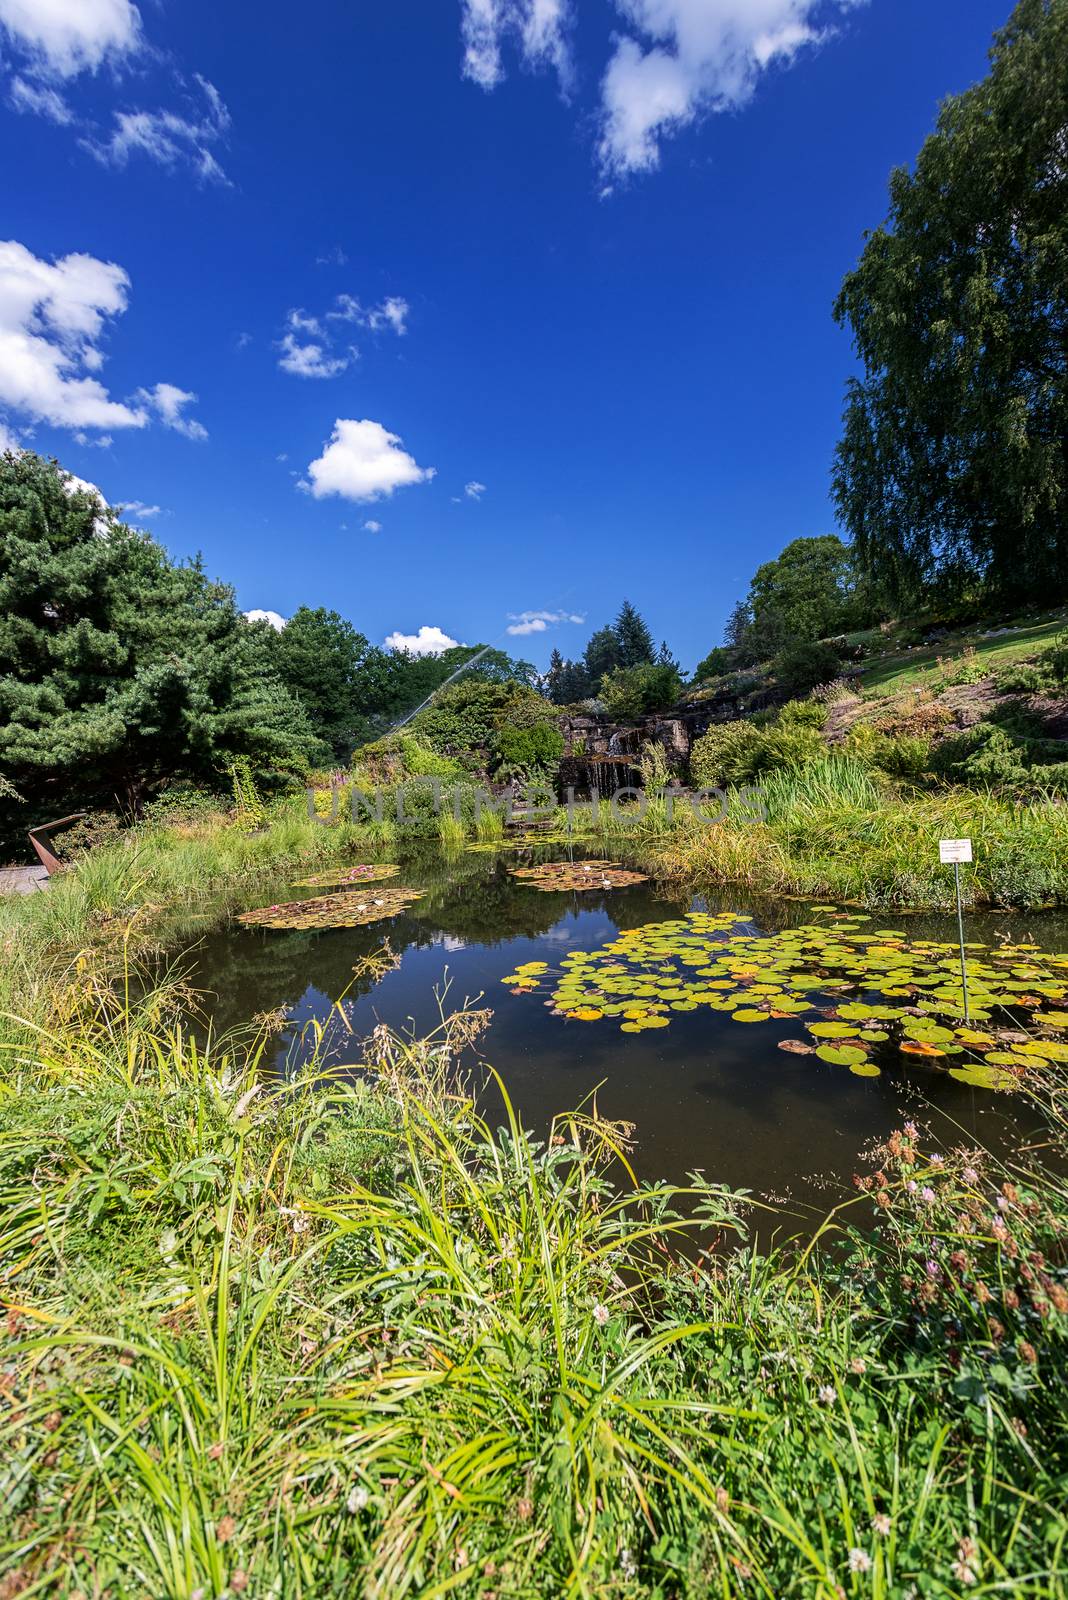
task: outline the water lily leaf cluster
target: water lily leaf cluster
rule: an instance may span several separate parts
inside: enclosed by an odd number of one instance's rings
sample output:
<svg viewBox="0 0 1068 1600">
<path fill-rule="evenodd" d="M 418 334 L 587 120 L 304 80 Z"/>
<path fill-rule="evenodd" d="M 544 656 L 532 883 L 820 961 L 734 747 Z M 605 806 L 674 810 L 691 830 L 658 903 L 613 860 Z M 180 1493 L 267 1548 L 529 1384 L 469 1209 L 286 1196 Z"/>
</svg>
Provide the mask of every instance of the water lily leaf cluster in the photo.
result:
<svg viewBox="0 0 1068 1600">
<path fill-rule="evenodd" d="M 363 926 L 398 915 L 414 902 L 422 898 L 423 892 L 406 888 L 386 888 L 377 893 L 337 893 L 265 907 L 243 913 L 237 918 L 243 925 L 284 930 L 350 928 Z"/>
<path fill-rule="evenodd" d="M 564 830 L 547 830 L 542 832 L 532 831 L 517 832 L 499 839 L 474 841 L 467 844 L 464 849 L 470 853 L 496 853 L 517 850 L 583 844 L 590 835 Z"/>
<path fill-rule="evenodd" d="M 512 876 L 542 892 L 571 891 L 589 891 L 626 887 L 647 881 L 647 875 L 622 867 L 618 864 L 600 860 L 583 860 L 578 862 L 560 861 L 509 869 Z"/>
<path fill-rule="evenodd" d="M 1023 1070 L 1068 1060 L 1068 1042 L 1058 1036 L 1068 1024 L 1068 955 L 1044 954 L 1032 944 L 966 947 L 971 1018 L 965 1023 L 958 948 L 954 943 L 910 938 L 895 929 L 864 930 L 868 917 L 835 915 L 832 908 L 812 908 L 830 920 L 808 923 L 770 935 L 756 934 L 745 914 L 700 912 L 623 931 L 599 950 L 571 952 L 553 974 L 546 963 L 529 962 L 502 980 L 518 993 L 531 993 L 551 982 L 550 1006 L 555 1013 L 576 1021 L 614 1020 L 628 1034 L 668 1026 L 674 1014 L 706 1010 L 724 1013 L 743 1026 L 797 1019 L 809 1037 L 778 1041 L 789 1054 L 810 1054 L 861 1076 L 877 1076 L 888 1061 L 934 1063 L 975 1088 L 1012 1088 Z"/>
<path fill-rule="evenodd" d="M 397 864 L 377 863 L 346 866 L 338 866 L 294 881 L 296 887 L 345 886 L 384 881 L 398 875 L 401 869 Z"/>
</svg>

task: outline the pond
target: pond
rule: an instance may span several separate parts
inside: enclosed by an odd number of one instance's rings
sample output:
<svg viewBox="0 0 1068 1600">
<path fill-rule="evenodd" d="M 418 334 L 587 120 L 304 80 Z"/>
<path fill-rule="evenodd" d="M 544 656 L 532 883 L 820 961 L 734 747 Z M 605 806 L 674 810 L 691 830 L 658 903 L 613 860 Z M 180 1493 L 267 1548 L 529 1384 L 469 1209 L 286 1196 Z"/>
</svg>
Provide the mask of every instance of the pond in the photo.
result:
<svg viewBox="0 0 1068 1600">
<path fill-rule="evenodd" d="M 233 923 L 200 943 L 193 975 L 216 1025 L 228 1029 L 263 1013 L 283 1011 L 286 1023 L 268 1046 L 268 1070 L 280 1075 L 297 1075 L 311 1050 L 307 1025 L 317 1021 L 331 1027 L 325 1057 L 335 1065 L 359 1061 L 359 1043 L 378 1023 L 422 1035 L 439 1021 L 438 994 L 452 1011 L 466 1001 L 493 1008 L 493 1018 L 477 1049 L 500 1073 L 526 1124 L 542 1132 L 554 1114 L 575 1108 L 595 1094 L 599 1114 L 635 1124 L 634 1167 L 643 1178 L 678 1181 L 695 1168 L 717 1181 L 824 1211 L 848 1184 L 862 1146 L 910 1116 L 927 1121 L 947 1143 L 963 1137 L 996 1149 L 1030 1119 L 1020 1100 L 957 1080 L 947 1070 L 955 1058 L 905 1054 L 872 1017 L 865 1020 L 867 1060 L 856 1071 L 841 1062 L 779 1049 L 781 1039 L 834 1048 L 842 1039 L 812 1037 L 805 1026 L 855 994 L 816 986 L 799 1003 L 806 1014 L 736 1020 L 721 992 L 732 981 L 707 977 L 701 1005 L 673 975 L 654 1026 L 626 998 L 628 956 L 596 954 L 609 944 L 665 964 L 664 949 L 687 953 L 696 937 L 720 950 L 725 937 L 759 940 L 741 948 L 763 960 L 770 949 L 796 956 L 803 926 L 817 923 L 867 949 L 878 934 L 906 939 L 918 977 L 948 957 L 923 942 L 956 940 L 955 919 L 880 911 L 873 920 L 799 902 L 741 895 L 672 893 L 647 881 L 615 889 L 539 891 L 508 872 L 539 853 L 474 852 L 447 861 L 435 853 L 405 860 L 390 885 L 419 890 L 422 896 L 397 915 L 366 927 L 277 931 Z M 1068 921 L 1060 917 L 969 916 L 967 937 L 998 949 L 1006 938 L 1057 953 L 1068 950 Z M 255 891 L 254 907 L 330 892 L 324 888 L 294 888 L 291 876 Z M 598 1014 L 589 980 L 605 969 L 618 975 L 597 980 L 625 991 L 613 1015 Z M 398 963 L 378 979 L 352 970 L 387 939 Z M 588 1016 L 563 1016 L 556 987 L 570 971 L 563 1004 Z M 859 1024 L 822 1026 L 827 1035 L 858 1032 Z M 689 955 L 690 971 L 709 955 Z M 346 1027 L 333 1007 L 341 995 Z"/>
</svg>

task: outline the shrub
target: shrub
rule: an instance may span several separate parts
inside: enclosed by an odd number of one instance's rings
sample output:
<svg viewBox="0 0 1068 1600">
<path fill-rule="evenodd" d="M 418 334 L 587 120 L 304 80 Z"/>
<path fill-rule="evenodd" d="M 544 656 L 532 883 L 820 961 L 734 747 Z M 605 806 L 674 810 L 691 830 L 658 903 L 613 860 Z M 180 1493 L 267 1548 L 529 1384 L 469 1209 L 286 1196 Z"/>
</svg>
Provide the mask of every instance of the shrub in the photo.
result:
<svg viewBox="0 0 1068 1600">
<path fill-rule="evenodd" d="M 773 674 L 778 684 L 791 698 L 806 695 L 818 686 L 827 683 L 838 675 L 840 664 L 839 654 L 831 645 L 814 642 L 802 641 L 787 647 L 776 657 L 772 665 Z"/>
<path fill-rule="evenodd" d="M 764 736 L 760 730 L 747 721 L 737 721 L 713 726 L 693 744 L 690 761 L 692 782 L 699 787 L 706 788 L 747 781 L 755 774 Z"/>
<path fill-rule="evenodd" d="M 548 771 L 558 764 L 564 748 L 564 739 L 558 728 L 552 723 L 542 721 L 527 727 L 507 725 L 497 730 L 493 742 L 493 757 L 496 773 L 510 777 Z"/>
<path fill-rule="evenodd" d="M 646 662 L 631 668 L 619 668 L 602 678 L 601 693 L 608 715 L 619 718 L 632 719 L 671 708 L 677 701 L 682 691 L 682 680 L 674 664 Z"/>
<path fill-rule="evenodd" d="M 816 699 L 789 701 L 781 710 L 778 718 L 780 727 L 805 727 L 821 730 L 826 722 L 827 706 Z"/>
</svg>

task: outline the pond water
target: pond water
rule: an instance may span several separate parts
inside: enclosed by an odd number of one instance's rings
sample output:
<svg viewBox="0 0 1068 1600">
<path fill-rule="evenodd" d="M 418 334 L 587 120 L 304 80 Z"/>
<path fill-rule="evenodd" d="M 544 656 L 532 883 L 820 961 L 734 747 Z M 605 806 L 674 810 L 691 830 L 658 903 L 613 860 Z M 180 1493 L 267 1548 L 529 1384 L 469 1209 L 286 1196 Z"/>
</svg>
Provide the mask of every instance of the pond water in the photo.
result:
<svg viewBox="0 0 1068 1600">
<path fill-rule="evenodd" d="M 926 1121 L 946 1143 L 963 1137 L 996 1149 L 1029 1118 L 1017 1099 L 955 1081 L 939 1064 L 901 1055 L 894 1044 L 872 1047 L 882 1069 L 878 1076 L 856 1076 L 846 1066 L 780 1050 L 778 1040 L 809 1037 L 798 1018 L 769 1019 L 747 1027 L 706 1006 L 670 1013 L 670 1025 L 624 1033 L 618 1016 L 584 1022 L 553 1014 L 552 983 L 566 957 L 599 950 L 623 931 L 674 922 L 693 910 L 746 916 L 734 932 L 773 936 L 813 920 L 808 901 L 770 901 L 740 894 L 672 894 L 648 882 L 614 890 L 539 892 L 509 876 L 515 854 L 464 854 L 449 862 L 433 854 L 405 861 L 394 884 L 422 889 L 424 897 L 387 922 L 349 929 L 276 931 L 233 924 L 206 937 L 196 951 L 194 981 L 208 993 L 208 1012 L 222 1029 L 243 1024 L 256 1014 L 283 1010 L 287 1022 L 268 1047 L 269 1071 L 297 1075 L 309 1053 L 308 1024 L 333 1019 L 326 1055 L 334 1065 L 359 1061 L 359 1042 L 379 1023 L 421 1035 L 439 1022 L 437 994 L 448 984 L 447 1010 L 468 1001 L 492 1007 L 493 1018 L 477 1049 L 501 1074 L 527 1125 L 543 1132 L 554 1114 L 577 1107 L 595 1092 L 598 1111 L 635 1124 L 634 1167 L 643 1178 L 679 1181 L 696 1168 L 717 1181 L 824 1211 L 850 1181 L 861 1147 L 910 1116 Z M 1056 952 L 1068 951 L 1068 922 L 1061 917 L 969 916 L 967 937 L 995 944 L 1008 936 Z M 955 920 L 942 916 L 883 913 L 870 926 L 901 931 L 910 941 L 956 939 Z M 381 978 L 354 977 L 353 968 L 386 939 L 400 962 Z M 534 992 L 516 994 L 502 979 L 533 962 L 549 964 L 545 982 Z M 257 888 L 250 907 L 326 892 L 295 888 L 288 879 Z M 332 1008 L 342 995 L 347 1031 Z"/>
</svg>

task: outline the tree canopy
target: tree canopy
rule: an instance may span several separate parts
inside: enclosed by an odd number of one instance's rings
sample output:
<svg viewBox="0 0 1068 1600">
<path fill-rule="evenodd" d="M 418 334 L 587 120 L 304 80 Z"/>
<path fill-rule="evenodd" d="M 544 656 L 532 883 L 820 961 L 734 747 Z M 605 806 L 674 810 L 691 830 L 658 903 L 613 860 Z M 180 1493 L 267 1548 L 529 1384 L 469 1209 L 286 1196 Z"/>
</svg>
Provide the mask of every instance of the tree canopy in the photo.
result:
<svg viewBox="0 0 1068 1600">
<path fill-rule="evenodd" d="M 232 757 L 246 755 L 260 778 L 297 769 L 315 752 L 315 739 L 300 703 L 264 665 L 262 647 L 237 608 L 232 589 L 207 578 L 199 561 L 177 565 L 150 536 L 127 527 L 89 488 L 81 487 L 57 465 L 32 453 L 6 453 L 0 457 L 0 761 L 8 778 L 27 800 L 29 822 L 58 808 L 95 801 L 136 809 L 151 792 L 177 775 L 214 782 Z"/>
<path fill-rule="evenodd" d="M 1021 0 L 993 48 L 991 72 L 980 84 L 946 101 L 912 171 L 901 167 L 891 177 L 889 218 L 869 238 L 857 268 L 845 278 L 835 313 L 852 331 L 865 376 L 851 381 L 833 481 L 839 510 L 854 539 L 861 565 L 904 606 L 950 588 L 1008 601 L 1052 600 L 1068 590 L 1068 0 Z"/>
</svg>

